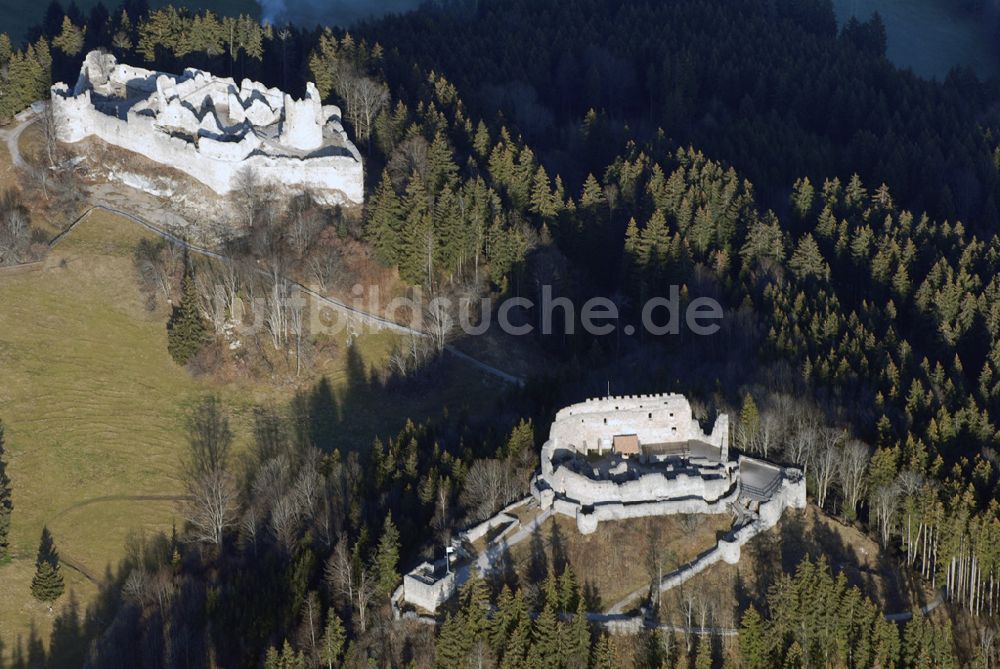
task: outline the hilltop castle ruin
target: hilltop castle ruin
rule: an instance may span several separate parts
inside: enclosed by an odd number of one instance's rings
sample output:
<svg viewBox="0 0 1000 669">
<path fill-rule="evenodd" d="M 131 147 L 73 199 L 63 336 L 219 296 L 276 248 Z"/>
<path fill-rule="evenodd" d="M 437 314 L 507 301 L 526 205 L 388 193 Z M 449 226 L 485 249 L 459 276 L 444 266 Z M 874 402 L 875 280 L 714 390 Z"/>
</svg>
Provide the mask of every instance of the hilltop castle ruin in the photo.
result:
<svg viewBox="0 0 1000 669">
<path fill-rule="evenodd" d="M 779 517 L 786 506 L 801 508 L 805 505 L 805 485 L 800 471 L 744 456 L 729 460 L 729 416 L 720 413 L 710 434 L 703 433 L 687 399 L 678 393 L 597 398 L 559 410 L 541 454 L 541 471 L 531 487 L 543 510 L 551 508 L 556 512 L 576 519 L 580 533 L 593 533 L 600 521 L 677 514 L 730 513 L 732 509 L 772 505 Z"/>
<path fill-rule="evenodd" d="M 326 204 L 360 204 L 363 200 L 363 172 L 361 155 L 344 132 L 339 107 L 322 104 L 315 84 L 308 83 L 304 99 L 296 100 L 284 92 L 244 78 L 238 86 L 232 78 L 220 78 L 190 67 L 178 76 L 120 64 L 113 55 L 92 50 L 85 58 L 76 85 L 54 84 L 50 93 L 58 140 L 73 143 L 92 136 L 188 174 L 221 195 L 233 190 L 238 173 L 251 169 L 260 179 L 294 190 L 307 190 Z"/>
<path fill-rule="evenodd" d="M 407 575 L 393 598 L 432 613 L 468 578 L 473 563 L 482 575 L 491 571 L 511 546 L 525 539 L 555 513 L 574 518 L 582 535 L 596 532 L 599 522 L 678 514 L 732 514 L 733 528 L 715 546 L 661 579 L 661 592 L 680 585 L 719 561 L 735 564 L 741 559 L 741 547 L 757 535 L 775 526 L 786 510 L 806 507 L 806 482 L 801 470 L 742 455 L 731 461 L 729 454 L 729 416 L 719 414 L 710 433 L 705 434 L 683 394 L 658 394 L 599 397 L 563 408 L 557 414 L 541 453 L 541 470 L 531 481 L 531 496 L 513 503 L 494 516 L 460 533 L 452 542 L 450 551 L 462 557 L 451 569 L 451 558 L 423 563 Z M 523 526 L 516 510 L 537 503 L 539 513 Z M 612 607 L 609 614 L 618 615 L 635 594 Z"/>
</svg>

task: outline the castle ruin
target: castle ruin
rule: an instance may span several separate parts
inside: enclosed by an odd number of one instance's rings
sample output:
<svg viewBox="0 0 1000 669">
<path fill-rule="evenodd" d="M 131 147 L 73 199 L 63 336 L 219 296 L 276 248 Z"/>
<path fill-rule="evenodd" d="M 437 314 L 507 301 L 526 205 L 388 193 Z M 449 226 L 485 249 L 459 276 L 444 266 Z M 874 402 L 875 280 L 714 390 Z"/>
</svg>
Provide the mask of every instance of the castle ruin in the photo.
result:
<svg viewBox="0 0 1000 669">
<path fill-rule="evenodd" d="M 524 540 L 555 513 L 574 518 L 582 535 L 596 532 L 599 522 L 678 514 L 732 514 L 733 527 L 715 546 L 661 579 L 661 592 L 682 584 L 721 560 L 732 565 L 741 559 L 741 547 L 757 535 L 777 525 L 786 509 L 806 507 L 806 483 L 801 470 L 742 455 L 733 460 L 729 456 L 729 416 L 720 413 L 709 433 L 704 432 L 685 396 L 677 394 L 615 396 L 592 399 L 560 409 L 541 452 L 541 469 L 531 482 L 531 496 L 513 503 L 494 516 L 465 531 L 452 541 L 452 552 L 468 557 L 451 570 L 444 562 L 422 564 L 407 575 L 395 598 L 432 613 L 468 578 L 472 544 L 492 535 L 474 559 L 480 574 L 488 574 L 511 546 Z M 524 526 L 513 510 L 535 501 L 541 511 Z M 608 615 L 619 615 L 641 593 L 634 593 L 609 609 Z"/>
<path fill-rule="evenodd" d="M 541 454 L 541 471 L 531 487 L 542 508 L 575 518 L 581 534 L 594 533 L 600 521 L 677 514 L 730 513 L 738 503 L 747 508 L 779 498 L 781 506 L 805 507 L 805 487 L 800 471 L 743 456 L 734 461 L 729 458 L 729 416 L 720 413 L 710 433 L 705 433 L 693 415 L 688 399 L 678 393 L 597 398 L 559 410 Z"/>
<path fill-rule="evenodd" d="M 58 140 L 72 144 L 91 136 L 188 174 L 223 196 L 236 187 L 238 174 L 247 169 L 260 179 L 297 192 L 307 190 L 324 204 L 361 204 L 363 200 L 363 168 L 360 153 L 346 136 L 338 106 L 322 105 L 316 86 L 308 82 L 304 99 L 296 100 L 284 92 L 244 78 L 238 86 L 232 78 L 220 78 L 190 67 L 178 76 L 120 64 L 113 55 L 93 50 L 84 59 L 78 80 L 72 88 L 61 82 L 51 88 L 51 102 Z"/>
</svg>

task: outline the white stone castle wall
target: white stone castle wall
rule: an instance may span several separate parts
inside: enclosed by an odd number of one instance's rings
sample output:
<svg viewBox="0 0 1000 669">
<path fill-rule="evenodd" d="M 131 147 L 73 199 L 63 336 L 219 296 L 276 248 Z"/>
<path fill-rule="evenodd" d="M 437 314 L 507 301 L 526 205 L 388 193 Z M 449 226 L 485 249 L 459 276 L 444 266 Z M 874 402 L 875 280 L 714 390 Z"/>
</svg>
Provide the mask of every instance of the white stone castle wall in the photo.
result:
<svg viewBox="0 0 1000 669">
<path fill-rule="evenodd" d="M 437 607 L 451 597 L 456 588 L 456 572 L 450 572 L 438 580 L 431 583 L 426 583 L 412 574 L 423 569 L 430 569 L 430 563 L 425 563 L 412 572 L 405 575 L 403 581 L 403 596 L 405 601 L 431 612 L 435 611 Z"/>
<path fill-rule="evenodd" d="M 720 448 L 722 461 L 728 457 L 728 417 L 720 415 L 711 434 L 705 434 L 697 420 L 693 416 L 689 401 L 681 394 L 660 394 L 596 398 L 564 408 L 558 412 L 550 432 L 550 440 L 560 447 L 572 448 L 580 452 L 596 450 L 602 452 L 612 449 L 613 436 L 635 434 L 643 444 L 683 442 L 698 440 Z"/>
<path fill-rule="evenodd" d="M 231 192 L 236 175 L 246 169 L 253 169 L 261 179 L 295 189 L 310 189 L 327 204 L 363 203 L 363 167 L 360 154 L 352 144 L 338 149 L 343 154 L 302 157 L 256 153 L 262 142 L 251 130 L 239 141 L 219 141 L 211 137 L 199 136 L 196 144 L 168 134 L 155 125 L 176 117 L 177 126 L 185 128 L 193 122 L 197 132 L 197 118 L 175 98 L 165 107 L 176 106 L 173 115 L 164 108 L 166 119 L 156 119 L 131 108 L 125 121 L 94 109 L 85 69 L 72 94 L 64 83 L 52 87 L 51 101 L 59 140 L 72 144 L 90 136 L 187 173 L 221 195 Z M 144 90 L 159 97 L 172 86 L 178 89 L 177 93 L 190 95 L 199 88 L 206 88 L 206 95 L 219 105 L 232 103 L 225 86 L 214 87 L 210 75 L 192 70 L 185 71 L 191 78 L 172 85 L 170 78 L 126 65 L 117 65 L 111 81 L 127 82 L 130 88 Z M 325 110 L 314 96 L 293 104 L 291 123 L 281 134 L 294 142 L 293 147 L 307 149 L 317 148 L 316 135 L 322 143 L 322 125 L 317 116 Z M 240 88 L 250 95 L 255 92 L 271 100 L 277 92 L 245 80 Z M 342 134 L 342 128 L 337 121 L 334 130 Z M 250 105 L 268 106 L 255 99 Z M 186 112 L 192 119 L 182 119 Z M 315 95 L 315 86 L 309 92 Z"/>
<path fill-rule="evenodd" d="M 670 477 L 660 473 L 651 473 L 619 483 L 609 480 L 597 480 L 571 470 L 561 465 L 546 480 L 555 492 L 585 505 L 609 503 L 631 503 L 693 497 L 709 501 L 717 500 L 729 491 L 734 481 L 728 476 L 715 479 L 709 479 L 680 472 Z"/>
</svg>

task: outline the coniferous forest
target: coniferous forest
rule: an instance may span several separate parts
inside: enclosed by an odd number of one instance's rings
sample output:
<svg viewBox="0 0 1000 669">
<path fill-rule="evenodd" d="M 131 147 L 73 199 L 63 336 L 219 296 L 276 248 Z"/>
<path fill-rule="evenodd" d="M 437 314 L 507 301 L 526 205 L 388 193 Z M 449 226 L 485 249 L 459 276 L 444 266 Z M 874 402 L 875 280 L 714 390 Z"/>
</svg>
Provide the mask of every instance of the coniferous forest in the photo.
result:
<svg viewBox="0 0 1000 669">
<path fill-rule="evenodd" d="M 942 83 L 921 79 L 887 61 L 885 28 L 878 17 L 838 27 L 829 0 L 497 0 L 438 4 L 344 29 L 267 24 L 134 1 L 82 11 L 54 3 L 24 46 L 0 36 L 0 117 L 8 119 L 59 81 L 74 81 L 85 52 L 102 47 L 125 61 L 169 72 L 195 67 L 300 93 L 313 80 L 326 101 L 342 105 L 349 133 L 367 160 L 363 222 L 341 233 L 365 245 L 406 283 L 436 293 L 539 297 L 542 285 L 581 303 L 593 295 L 613 295 L 633 321 L 646 300 L 679 285 L 682 302 L 707 294 L 724 306 L 723 330 L 713 337 L 534 334 L 525 342 L 554 362 L 502 396 L 489 418 L 449 413 L 381 437 L 361 451 L 343 446 L 329 386 L 300 392 L 289 406 L 255 413 L 252 453 L 236 458 L 223 407 L 209 397 L 189 415 L 191 498 L 206 476 L 223 477 L 235 500 L 222 519 L 142 542 L 104 585 L 99 607 L 66 615 L 46 659 L 22 653 L 12 666 L 165 667 L 715 667 L 995 667 L 1000 594 L 1000 84 L 956 68 Z M 723 643 L 704 634 L 689 643 L 651 631 L 626 642 L 587 623 L 588 593 L 580 574 L 554 560 L 529 581 L 471 579 L 436 627 L 392 621 L 388 599 L 407 572 L 453 531 L 525 494 L 554 410 L 612 385 L 623 393 L 681 391 L 733 416 L 736 449 L 805 468 L 811 501 L 821 511 L 868 534 L 917 581 L 943 593 L 947 610 L 983 632 L 975 642 L 961 641 L 941 616 L 889 622 L 872 597 L 822 556 L 812 556 L 737 606 L 738 638 Z M 181 303 L 170 352 L 186 359 L 200 327 Z M 485 500 L 479 481 L 500 470 L 507 485 Z M 0 558 L 4 547 L 4 451 L 0 447 Z M 368 389 L 382 383 L 355 367 L 353 382 Z"/>
</svg>

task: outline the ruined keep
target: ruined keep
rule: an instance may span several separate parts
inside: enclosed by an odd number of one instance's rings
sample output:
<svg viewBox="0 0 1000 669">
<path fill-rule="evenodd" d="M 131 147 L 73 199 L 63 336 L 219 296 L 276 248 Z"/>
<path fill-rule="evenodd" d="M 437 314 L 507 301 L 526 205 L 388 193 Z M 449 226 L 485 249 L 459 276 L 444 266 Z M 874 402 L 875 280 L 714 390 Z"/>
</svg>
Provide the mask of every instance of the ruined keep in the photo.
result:
<svg viewBox="0 0 1000 669">
<path fill-rule="evenodd" d="M 361 204 L 363 200 L 363 171 L 361 155 L 345 135 L 339 107 L 322 104 L 314 83 L 307 84 L 305 97 L 298 101 L 282 91 L 245 79 L 238 86 L 232 78 L 220 78 L 190 67 L 178 76 L 119 64 L 113 55 L 92 50 L 84 59 L 78 80 L 72 88 L 61 82 L 51 88 L 51 102 L 58 140 L 71 144 L 92 136 L 188 174 L 223 196 L 234 188 L 239 172 L 250 169 L 262 180 L 295 191 L 307 190 L 325 204 Z"/>
</svg>

